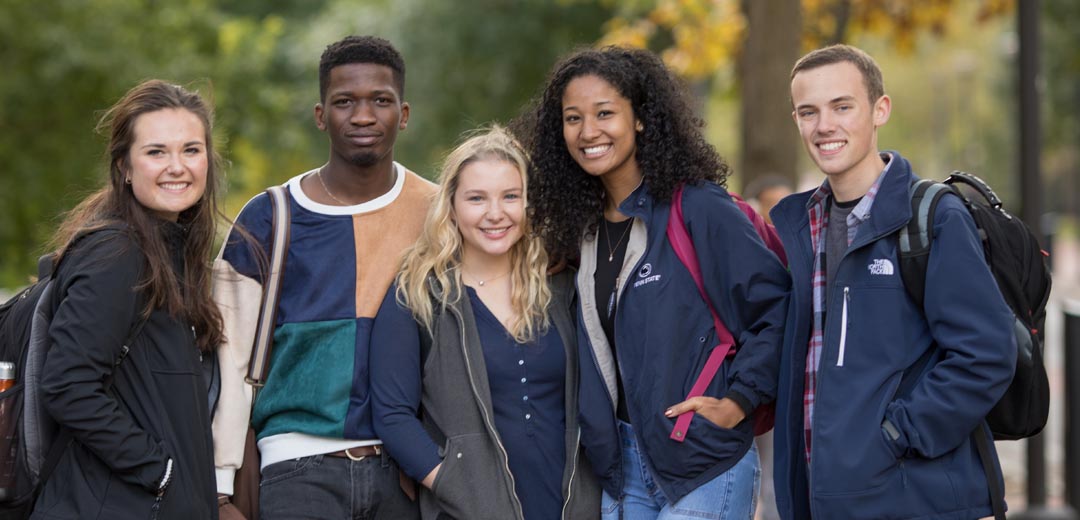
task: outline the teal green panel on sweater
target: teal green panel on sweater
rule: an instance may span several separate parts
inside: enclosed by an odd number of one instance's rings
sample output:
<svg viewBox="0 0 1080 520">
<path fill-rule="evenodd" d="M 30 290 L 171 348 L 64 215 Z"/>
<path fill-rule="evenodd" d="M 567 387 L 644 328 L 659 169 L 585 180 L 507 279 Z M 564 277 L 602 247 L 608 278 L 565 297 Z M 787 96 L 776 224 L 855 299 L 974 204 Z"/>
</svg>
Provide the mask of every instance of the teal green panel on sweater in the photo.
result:
<svg viewBox="0 0 1080 520">
<path fill-rule="evenodd" d="M 282 433 L 300 433 L 342 439 L 352 382 L 356 339 L 356 323 L 354 319 L 332 321 L 297 323 L 286 323 L 276 329 L 269 373 L 264 387 L 258 395 L 252 418 L 259 439 Z"/>
</svg>

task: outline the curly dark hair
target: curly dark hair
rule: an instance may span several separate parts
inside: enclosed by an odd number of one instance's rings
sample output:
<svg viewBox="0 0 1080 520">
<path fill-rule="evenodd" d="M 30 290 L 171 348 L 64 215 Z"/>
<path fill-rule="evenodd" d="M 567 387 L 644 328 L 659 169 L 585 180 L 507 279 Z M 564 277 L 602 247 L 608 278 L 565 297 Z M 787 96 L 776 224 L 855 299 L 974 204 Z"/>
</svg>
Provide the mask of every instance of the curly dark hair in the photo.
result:
<svg viewBox="0 0 1080 520">
<path fill-rule="evenodd" d="M 393 70 L 393 78 L 398 91 L 399 99 L 404 99 L 405 81 L 405 64 L 403 58 L 397 49 L 387 40 L 374 36 L 348 36 L 327 46 L 320 59 L 319 68 L 319 79 L 320 101 L 324 103 L 329 83 L 330 70 L 338 66 L 356 63 L 368 63 L 385 66 Z"/>
<path fill-rule="evenodd" d="M 582 236 L 594 236 L 603 214 L 605 191 L 599 178 L 586 173 L 571 156 L 563 136 L 562 98 L 568 84 L 576 78 L 593 74 L 609 83 L 630 102 L 634 115 L 645 128 L 636 134 L 636 160 L 649 193 L 658 201 L 667 202 L 679 184 L 712 181 L 724 187 L 729 171 L 728 165 L 702 135 L 703 121 L 694 115 L 686 88 L 666 67 L 654 53 L 644 50 L 616 47 L 579 50 L 562 59 L 553 69 L 540 96 L 532 101 L 528 110 L 513 126 L 529 152 L 534 164 L 529 176 L 530 215 L 537 231 L 544 239 L 550 255 L 556 261 L 578 257 Z"/>
</svg>

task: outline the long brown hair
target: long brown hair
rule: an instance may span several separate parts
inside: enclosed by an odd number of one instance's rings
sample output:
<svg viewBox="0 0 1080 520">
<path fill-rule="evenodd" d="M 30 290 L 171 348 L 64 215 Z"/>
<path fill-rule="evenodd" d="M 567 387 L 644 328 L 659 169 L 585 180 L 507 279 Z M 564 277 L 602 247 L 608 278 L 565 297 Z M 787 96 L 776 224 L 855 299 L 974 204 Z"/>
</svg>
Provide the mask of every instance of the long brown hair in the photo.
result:
<svg viewBox="0 0 1080 520">
<path fill-rule="evenodd" d="M 223 328 L 221 314 L 211 298 L 210 284 L 211 272 L 209 260 L 219 214 L 217 197 L 222 179 L 220 158 L 214 149 L 212 135 L 212 109 L 196 92 L 159 80 L 147 80 L 131 89 L 103 115 L 97 126 L 97 131 L 110 136 L 106 153 L 108 172 L 106 185 L 85 199 L 67 214 L 51 242 L 56 254 L 56 266 L 67 251 L 73 238 L 78 234 L 119 224 L 125 225 L 146 259 L 145 276 L 136 288 L 147 295 L 147 307 L 141 312 L 147 317 L 153 309 L 164 308 L 171 316 L 188 321 L 195 329 L 198 347 L 205 351 L 213 350 L 223 339 Z M 184 270 L 181 278 L 173 270 L 169 248 L 160 230 L 161 220 L 137 200 L 131 186 L 124 181 L 129 167 L 129 152 L 135 137 L 135 123 L 141 115 L 165 109 L 183 109 L 197 116 L 203 124 L 208 164 L 205 192 L 196 204 L 179 214 L 178 223 L 187 228 L 183 246 Z"/>
</svg>

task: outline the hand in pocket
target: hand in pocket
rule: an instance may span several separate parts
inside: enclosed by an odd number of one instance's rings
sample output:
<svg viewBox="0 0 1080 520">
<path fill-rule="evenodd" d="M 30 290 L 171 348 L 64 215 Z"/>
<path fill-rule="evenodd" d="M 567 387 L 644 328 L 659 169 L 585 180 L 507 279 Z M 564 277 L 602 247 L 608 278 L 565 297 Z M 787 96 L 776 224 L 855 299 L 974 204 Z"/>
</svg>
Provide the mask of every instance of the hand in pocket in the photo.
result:
<svg viewBox="0 0 1080 520">
<path fill-rule="evenodd" d="M 705 396 L 699 396 L 691 398 L 672 406 L 665 411 L 665 416 L 672 419 L 688 411 L 693 411 L 719 427 L 729 429 L 733 428 L 747 416 L 742 409 L 735 401 L 729 398 L 723 398 L 719 399 Z"/>
</svg>

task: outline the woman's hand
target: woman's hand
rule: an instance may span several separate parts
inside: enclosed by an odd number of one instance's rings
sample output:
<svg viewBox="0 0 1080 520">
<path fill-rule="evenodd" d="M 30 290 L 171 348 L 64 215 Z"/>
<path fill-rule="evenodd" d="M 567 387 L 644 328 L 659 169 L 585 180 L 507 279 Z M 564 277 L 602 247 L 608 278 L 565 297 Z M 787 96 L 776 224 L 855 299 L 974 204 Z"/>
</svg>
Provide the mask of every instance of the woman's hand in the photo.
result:
<svg viewBox="0 0 1080 520">
<path fill-rule="evenodd" d="M 441 467 L 441 463 L 432 469 L 429 473 L 421 482 L 421 484 L 430 490 L 433 486 L 435 480 L 439 470 Z"/>
<path fill-rule="evenodd" d="M 697 396 L 689 399 L 672 406 L 665 411 L 665 417 L 674 418 L 688 411 L 693 411 L 721 428 L 733 428 L 740 422 L 746 418 L 746 414 L 740 406 L 733 400 L 729 398 L 720 399 L 704 396 Z"/>
</svg>

